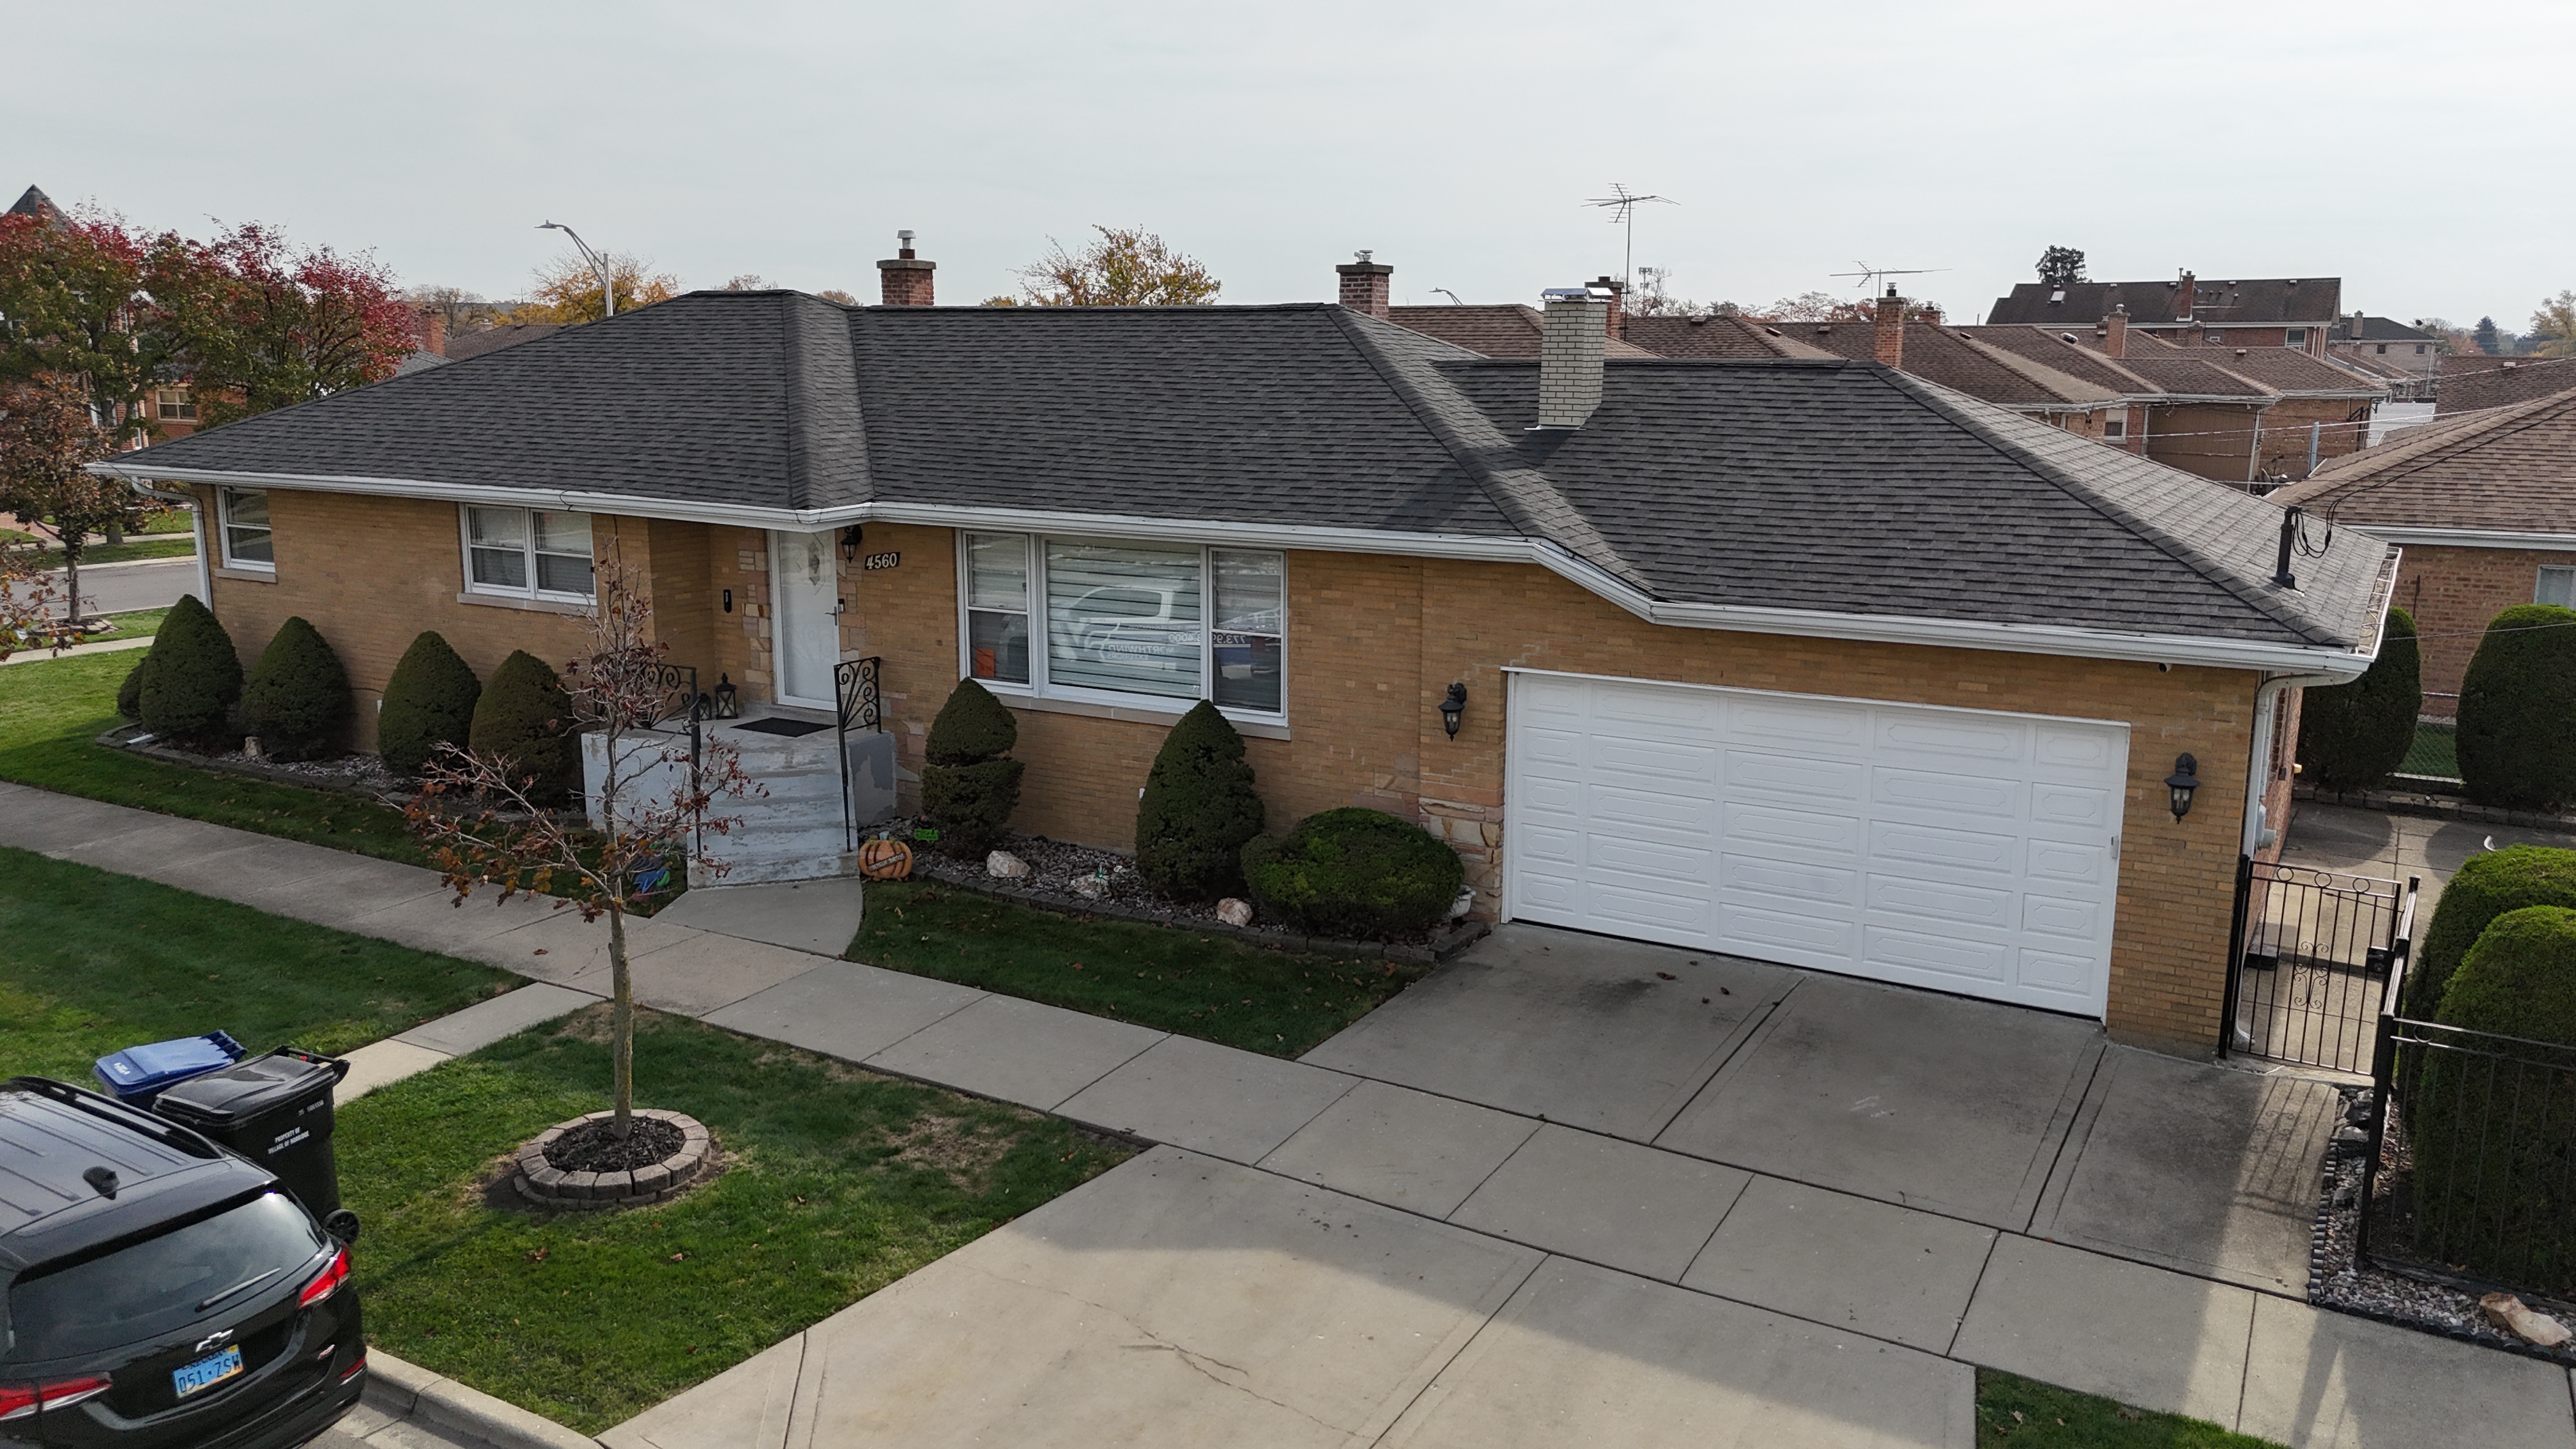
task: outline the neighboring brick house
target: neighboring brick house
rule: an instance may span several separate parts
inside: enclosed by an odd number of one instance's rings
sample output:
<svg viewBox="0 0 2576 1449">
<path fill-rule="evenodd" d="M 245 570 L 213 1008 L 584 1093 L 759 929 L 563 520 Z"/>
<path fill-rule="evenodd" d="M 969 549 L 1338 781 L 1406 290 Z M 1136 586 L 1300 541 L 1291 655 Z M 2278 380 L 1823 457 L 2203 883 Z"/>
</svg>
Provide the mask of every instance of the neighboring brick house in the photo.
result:
<svg viewBox="0 0 2576 1449">
<path fill-rule="evenodd" d="M 2327 358 L 2362 370 L 2367 375 L 2389 379 L 2403 387 L 2391 396 L 2409 400 L 2431 396 L 2433 381 L 2441 374 L 2441 339 L 2429 331 L 2391 319 L 2355 312 L 2329 329 Z"/>
<path fill-rule="evenodd" d="M 2324 357 L 2330 330 L 2339 322 L 2340 282 L 2338 278 L 2265 279 L 2203 282 L 2187 270 L 2168 282 L 2076 282 L 2058 286 L 2045 282 L 2018 283 L 2007 297 L 1998 298 L 1984 323 L 2082 329 L 2124 307 L 2133 330 L 2181 345 L 2224 347 L 2286 347 Z"/>
<path fill-rule="evenodd" d="M 2533 401 L 2413 428 L 2384 444 L 2320 470 L 2316 477 L 2273 495 L 2273 502 L 2303 507 L 2313 519 L 2341 529 L 2361 529 L 2404 548 L 2394 599 L 2412 613 L 2419 633 L 2427 714 L 2449 716 L 2481 631 L 2504 608 L 2535 602 L 2576 606 L 2576 389 Z"/>
<path fill-rule="evenodd" d="M 2454 370 L 2448 365 L 2457 359 L 2445 359 L 2446 368 L 2438 383 L 2437 415 L 2477 412 L 2529 402 L 2576 386 L 2576 358 L 2501 358 L 2479 357 L 2474 360 L 2481 365 Z"/>
<path fill-rule="evenodd" d="M 903 768 L 918 770 L 928 723 L 962 676 L 980 677 L 1020 718 L 1024 831 L 1127 849 L 1146 768 L 1182 710 L 1212 698 L 1243 731 L 1274 831 L 1325 807 L 1364 804 L 1422 822 L 1466 857 L 1476 911 L 2047 1007 L 2101 1020 L 2120 1039 L 2205 1055 L 2219 1039 L 2236 869 L 2286 768 L 2268 750 L 2296 685 L 2354 678 L 2374 656 L 2394 553 L 2346 530 L 2286 588 L 2272 582 L 2277 509 L 1871 362 L 1603 357 L 1607 300 L 1576 288 L 1548 302 L 1540 360 L 1489 359 L 1343 306 L 1113 308 L 847 307 L 796 293 L 697 293 L 508 350 L 258 417 L 101 466 L 133 480 L 266 504 L 259 561 L 222 560 L 212 602 L 249 658 L 289 613 L 311 618 L 348 666 L 365 718 L 412 634 L 435 626 L 482 672 L 513 647 L 569 658 L 598 555 L 640 568 L 673 659 L 740 682 L 757 712 L 828 721 L 835 662 L 875 657 Z M 2164 782 L 2188 753 L 2201 787 L 2177 820 Z M 925 303 L 927 276 L 887 284 Z"/>
</svg>

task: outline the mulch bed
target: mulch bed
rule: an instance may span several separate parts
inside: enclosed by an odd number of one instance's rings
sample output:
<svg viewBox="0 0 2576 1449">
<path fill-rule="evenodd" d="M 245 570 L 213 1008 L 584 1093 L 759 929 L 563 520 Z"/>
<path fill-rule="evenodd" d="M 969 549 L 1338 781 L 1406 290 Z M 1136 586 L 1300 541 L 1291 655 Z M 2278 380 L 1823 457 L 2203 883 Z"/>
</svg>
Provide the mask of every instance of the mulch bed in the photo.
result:
<svg viewBox="0 0 2576 1449">
<path fill-rule="evenodd" d="M 614 1136 L 614 1120 L 603 1120 L 572 1129 L 545 1147 L 547 1164 L 566 1172 L 614 1172 L 646 1167 L 678 1153 L 685 1139 L 681 1127 L 660 1119 L 637 1116 L 630 1119 L 630 1135 L 622 1141 Z"/>
</svg>

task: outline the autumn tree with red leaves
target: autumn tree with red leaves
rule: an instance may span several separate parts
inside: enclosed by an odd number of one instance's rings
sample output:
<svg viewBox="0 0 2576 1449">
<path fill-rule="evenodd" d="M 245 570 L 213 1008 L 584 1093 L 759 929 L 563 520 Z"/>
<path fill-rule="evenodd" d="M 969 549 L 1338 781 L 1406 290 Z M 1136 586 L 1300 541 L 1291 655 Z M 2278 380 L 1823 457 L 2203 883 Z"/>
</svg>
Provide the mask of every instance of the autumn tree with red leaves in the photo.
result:
<svg viewBox="0 0 2576 1449">
<path fill-rule="evenodd" d="M 88 392 L 73 374 L 49 373 L 28 381 L 0 380 L 0 508 L 24 522 L 49 522 L 60 534 L 64 554 L 66 625 L 76 629 L 80 623 L 79 568 L 90 534 L 137 528 L 158 506 L 120 480 L 92 475 L 84 468 L 114 453 L 119 429 L 96 422 Z"/>
<path fill-rule="evenodd" d="M 415 345 L 414 317 L 390 270 L 367 253 L 344 255 L 327 246 L 296 248 L 274 229 L 251 222 L 230 228 L 210 244 L 187 243 L 167 268 L 166 303 L 180 335 L 202 426 L 213 426 L 389 377 Z"/>
</svg>

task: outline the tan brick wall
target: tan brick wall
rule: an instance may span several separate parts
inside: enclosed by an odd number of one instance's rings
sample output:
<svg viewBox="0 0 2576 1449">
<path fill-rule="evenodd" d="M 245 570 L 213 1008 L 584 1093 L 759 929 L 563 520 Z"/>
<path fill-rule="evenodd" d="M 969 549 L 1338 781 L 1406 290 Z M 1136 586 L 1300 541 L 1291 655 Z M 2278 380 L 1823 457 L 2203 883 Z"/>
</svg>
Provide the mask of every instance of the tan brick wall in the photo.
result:
<svg viewBox="0 0 2576 1449">
<path fill-rule="evenodd" d="M 2367 400 L 2285 398 L 2265 413 L 2261 447 L 2263 472 L 2298 479 L 2309 477 L 2308 453 L 2311 424 L 2316 425 L 2317 458 L 2320 465 L 2358 450 L 2372 407 Z"/>
<path fill-rule="evenodd" d="M 2483 629 L 2503 609 L 2533 602 L 2540 567 L 2576 567 L 2576 552 L 2408 545 L 2404 548 L 2393 602 L 2411 612 L 2419 634 L 2426 713 L 2448 718 L 2456 712 L 2456 698 L 2434 698 L 2436 694 L 2456 696 Z"/>
<path fill-rule="evenodd" d="M 1299 552 L 1289 554 L 1288 693 L 1294 741 L 1247 741 L 1274 831 L 1313 811 L 1356 802 L 1425 821 L 1465 854 L 1485 913 L 1499 906 L 1506 666 L 2128 721 L 2133 725 L 2109 1024 L 2124 1037 L 2205 1053 L 2217 1037 L 2256 678 L 2247 672 L 1796 638 L 1652 626 L 1535 567 Z M 860 648 L 884 657 L 889 714 L 907 770 L 918 771 L 926 727 L 957 681 L 954 536 L 947 530 L 870 525 L 867 550 L 901 549 L 901 568 L 862 575 L 856 587 Z M 1131 848 L 1136 795 L 1164 731 L 1153 725 L 1023 709 L 1018 756 L 1030 763 L 1017 829 L 1119 849 Z M 2187 820 L 2172 822 L 2162 781 L 2183 751 L 2196 754 L 2204 785 Z M 1453 680 L 1468 685 L 1466 721 L 1455 741 L 1443 734 L 1436 706 Z"/>
</svg>

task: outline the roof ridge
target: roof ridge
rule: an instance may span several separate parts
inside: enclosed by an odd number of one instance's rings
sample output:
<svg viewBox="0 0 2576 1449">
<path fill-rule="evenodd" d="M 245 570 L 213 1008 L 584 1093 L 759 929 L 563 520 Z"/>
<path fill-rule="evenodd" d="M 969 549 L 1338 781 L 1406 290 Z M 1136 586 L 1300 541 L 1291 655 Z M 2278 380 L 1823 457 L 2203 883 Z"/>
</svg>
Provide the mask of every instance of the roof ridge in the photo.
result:
<svg viewBox="0 0 2576 1449">
<path fill-rule="evenodd" d="M 2270 592 L 2271 584 L 2254 585 L 2230 565 L 2049 458 L 2011 438 L 1987 412 L 2023 424 L 2029 419 L 1891 369 L 1887 373 L 1927 406 L 1949 414 L 1992 447 L 2173 558 L 2265 616 L 2313 644 L 2344 644 L 2329 627 L 2303 609 L 2290 607 Z M 2163 466 L 2141 458 L 2140 462 L 2151 467 Z"/>
<path fill-rule="evenodd" d="M 1474 402 L 1456 393 L 1435 369 L 1424 369 L 1455 407 L 1442 406 L 1422 378 L 1384 347 L 1349 309 L 1335 308 L 1329 316 L 1355 349 L 1442 448 L 1470 475 L 1500 512 L 1527 537 L 1549 541 L 1642 589 L 1648 588 L 1645 575 L 1615 549 L 1540 470 L 1521 460 L 1512 444 Z M 1491 436 L 1480 439 L 1469 436 L 1469 427 L 1479 427 Z M 1412 336 L 1416 335 L 1389 322 L 1380 324 Z M 1460 412 L 1475 422 L 1462 424 Z"/>
<path fill-rule="evenodd" d="M 1978 354 L 2040 386 L 2050 389 L 2068 402 L 2087 401 L 2106 403 L 2118 401 L 2121 395 L 2104 387 L 1969 335 L 1958 329 L 1938 326 L 1937 331 L 1946 333 Z M 2098 398 L 2084 398 L 2082 392 L 2106 394 Z M 2069 392 L 2069 387 L 2082 391 Z"/>
</svg>

